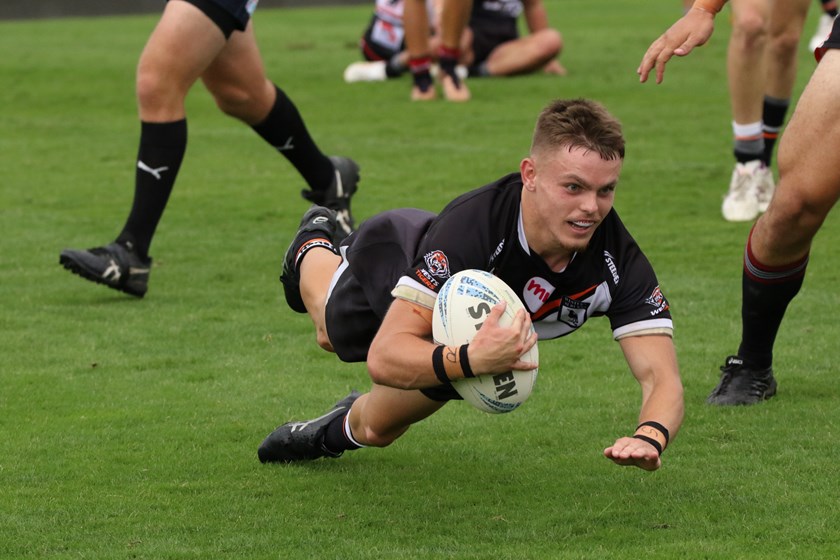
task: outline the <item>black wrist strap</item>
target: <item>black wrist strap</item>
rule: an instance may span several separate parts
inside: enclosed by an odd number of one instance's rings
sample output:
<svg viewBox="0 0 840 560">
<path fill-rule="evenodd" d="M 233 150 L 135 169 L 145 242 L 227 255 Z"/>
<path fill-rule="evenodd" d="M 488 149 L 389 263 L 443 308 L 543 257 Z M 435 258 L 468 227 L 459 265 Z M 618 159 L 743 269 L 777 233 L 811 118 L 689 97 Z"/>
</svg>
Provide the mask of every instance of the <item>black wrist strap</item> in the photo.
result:
<svg viewBox="0 0 840 560">
<path fill-rule="evenodd" d="M 645 421 L 637 426 L 636 430 L 644 426 L 649 426 L 659 431 L 664 436 L 666 443 L 666 447 L 670 440 L 669 431 L 661 424 L 655 421 Z"/>
<path fill-rule="evenodd" d="M 646 442 L 652 445 L 657 451 L 661 455 L 663 451 L 662 446 L 659 441 L 644 435 L 638 434 L 631 437 L 641 440 Z"/>
<path fill-rule="evenodd" d="M 444 346 L 438 345 L 434 350 L 432 356 L 432 363 L 434 372 L 439 381 L 443 384 L 450 384 L 451 382 L 446 373 L 443 356 Z"/>
<path fill-rule="evenodd" d="M 476 377 L 471 369 L 468 356 L 468 348 L 469 344 L 465 344 L 459 347 L 459 358 L 460 364 L 464 374 L 465 378 L 471 378 Z"/>
</svg>

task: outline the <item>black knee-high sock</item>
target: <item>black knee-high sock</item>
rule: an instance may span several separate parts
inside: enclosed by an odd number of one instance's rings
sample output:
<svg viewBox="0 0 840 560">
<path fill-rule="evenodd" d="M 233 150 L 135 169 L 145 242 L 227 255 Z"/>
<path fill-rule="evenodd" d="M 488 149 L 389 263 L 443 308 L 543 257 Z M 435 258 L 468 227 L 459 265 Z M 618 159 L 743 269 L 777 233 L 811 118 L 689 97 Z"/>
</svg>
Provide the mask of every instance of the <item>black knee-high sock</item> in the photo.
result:
<svg viewBox="0 0 840 560">
<path fill-rule="evenodd" d="M 783 126 L 786 114 L 791 100 L 765 96 L 763 103 L 763 113 L 762 117 L 763 125 L 764 149 L 764 161 L 769 167 L 772 161 L 774 148 L 779 135 Z"/>
<path fill-rule="evenodd" d="M 275 85 L 276 97 L 273 107 L 266 118 L 260 123 L 252 127 L 261 137 L 277 149 L 298 171 L 312 190 L 323 191 L 329 188 L 334 178 L 334 168 L 329 158 L 322 153 L 311 137 L 301 116 L 295 105 L 283 91 Z"/>
<path fill-rule="evenodd" d="M 757 368 L 766 368 L 772 366 L 773 347 L 778 331 L 788 305 L 799 291 L 802 285 L 808 261 L 807 255 L 798 261 L 782 267 L 769 267 L 758 262 L 752 252 L 750 244 L 751 234 L 746 247 L 742 280 L 742 337 L 738 355 L 749 364 Z"/>
<path fill-rule="evenodd" d="M 148 257 L 148 251 L 156 228 L 165 208 L 186 150 L 187 138 L 187 129 L 186 118 L 178 121 L 163 123 L 141 122 L 141 131 L 135 177 L 135 192 L 132 207 L 125 225 L 117 240 L 121 244 L 132 245 L 142 258 Z"/>
</svg>

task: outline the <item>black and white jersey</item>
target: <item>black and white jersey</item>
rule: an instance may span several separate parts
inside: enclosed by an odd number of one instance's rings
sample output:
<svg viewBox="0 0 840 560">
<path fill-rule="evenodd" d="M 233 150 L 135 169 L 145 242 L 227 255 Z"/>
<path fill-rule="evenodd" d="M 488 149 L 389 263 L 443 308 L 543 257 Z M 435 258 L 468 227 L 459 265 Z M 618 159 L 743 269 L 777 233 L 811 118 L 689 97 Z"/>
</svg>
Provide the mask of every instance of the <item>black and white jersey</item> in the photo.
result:
<svg viewBox="0 0 840 560">
<path fill-rule="evenodd" d="M 618 338 L 639 331 L 653 329 L 673 329 L 668 302 L 661 292 L 653 268 L 613 209 L 598 227 L 585 251 L 576 253 L 563 271 L 555 272 L 536 254 L 530 250 L 524 232 L 521 214 L 522 180 L 516 173 L 454 199 L 433 221 L 419 245 L 413 264 L 399 281 L 395 294 L 406 288 L 418 290 L 433 298 L 451 274 L 466 269 L 479 269 L 492 272 L 506 282 L 522 300 L 529 312 L 540 339 L 550 339 L 566 335 L 578 329 L 590 318 L 605 315 L 609 318 L 614 337 Z"/>
<path fill-rule="evenodd" d="M 472 19 L 511 20 L 515 20 L 520 16 L 523 11 L 523 3 L 519 0 L 474 0 L 471 15 Z"/>
</svg>

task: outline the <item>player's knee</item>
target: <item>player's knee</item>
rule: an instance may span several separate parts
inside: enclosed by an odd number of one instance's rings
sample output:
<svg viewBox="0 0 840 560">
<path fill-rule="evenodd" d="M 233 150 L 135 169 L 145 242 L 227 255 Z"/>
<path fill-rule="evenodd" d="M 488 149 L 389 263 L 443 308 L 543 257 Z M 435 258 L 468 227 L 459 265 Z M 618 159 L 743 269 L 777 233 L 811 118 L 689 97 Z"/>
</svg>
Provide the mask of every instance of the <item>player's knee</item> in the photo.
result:
<svg viewBox="0 0 840 560">
<path fill-rule="evenodd" d="M 541 32 L 540 41 L 539 45 L 543 56 L 550 59 L 556 57 L 561 51 L 563 46 L 563 42 L 561 33 L 554 29 L 546 29 Z"/>
<path fill-rule="evenodd" d="M 177 95 L 177 89 L 171 81 L 165 79 L 163 75 L 150 68 L 141 67 L 138 68 L 136 82 L 136 92 L 138 103 L 141 108 L 157 108 L 167 103 L 167 101 Z"/>
<path fill-rule="evenodd" d="M 752 46 L 766 40 L 767 34 L 767 20 L 760 14 L 756 13 L 740 14 L 733 23 L 733 33 L 743 41 L 748 46 Z"/>
<path fill-rule="evenodd" d="M 332 345 L 326 332 L 321 327 L 316 330 L 316 340 L 319 347 L 329 352 L 334 352 L 334 349 Z"/>
</svg>

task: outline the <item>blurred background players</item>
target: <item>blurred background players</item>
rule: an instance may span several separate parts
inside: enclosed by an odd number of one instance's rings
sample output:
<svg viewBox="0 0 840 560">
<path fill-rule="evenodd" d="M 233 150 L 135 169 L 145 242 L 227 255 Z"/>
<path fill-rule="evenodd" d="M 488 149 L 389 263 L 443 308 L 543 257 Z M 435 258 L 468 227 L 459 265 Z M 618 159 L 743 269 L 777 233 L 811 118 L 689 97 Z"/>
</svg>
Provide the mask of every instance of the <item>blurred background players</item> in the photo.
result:
<svg viewBox="0 0 840 560">
<path fill-rule="evenodd" d="M 527 73 L 540 70 L 550 74 L 565 75 L 566 71 L 557 59 L 563 47 L 561 32 L 549 27 L 547 13 L 541 0 L 482 0 L 473 3 L 470 20 L 461 37 L 459 58 L 456 73 L 460 80 L 466 76 L 465 66 L 469 66 L 469 75 L 474 77 L 489 76 L 507 76 Z M 408 67 L 409 56 L 404 43 L 403 0 L 377 0 L 376 11 L 360 43 L 363 57 L 369 62 L 354 62 L 345 70 L 344 78 L 346 82 L 379 81 L 400 76 Z M 517 24 L 519 16 L 524 14 L 529 35 L 520 37 Z M 440 44 L 440 38 L 434 34 L 434 24 L 430 40 L 430 47 L 434 53 Z M 434 6 L 427 2 L 429 17 L 436 22 Z"/>
<path fill-rule="evenodd" d="M 811 0 L 731 0 L 732 26 L 727 55 L 727 68 L 732 116 L 734 166 L 729 188 L 721 206 L 723 218 L 730 222 L 751 221 L 766 210 L 776 188 L 771 167 L 775 142 L 782 128 L 790 103 L 797 70 L 796 59 L 800 39 Z"/>
<path fill-rule="evenodd" d="M 461 56 L 460 49 L 461 36 L 467 24 L 472 6 L 472 0 L 442 0 L 439 29 L 440 43 L 436 49 L 440 73 L 438 77 L 446 100 L 456 102 L 464 102 L 470 100 L 470 93 L 466 84 L 457 74 L 456 67 Z M 426 101 L 436 99 L 436 94 L 431 74 L 432 50 L 429 39 L 429 20 L 425 0 L 405 0 L 404 17 L 406 47 L 409 55 L 408 61 L 413 80 L 411 99 L 415 101 Z"/>
<path fill-rule="evenodd" d="M 201 79 L 222 111 L 244 122 L 292 163 L 310 187 L 301 194 L 309 200 L 337 211 L 340 229 L 345 236 L 353 229 L 350 200 L 357 187 L 359 168 L 349 158 L 325 156 L 310 136 L 298 110 L 285 93 L 267 78 L 256 41 L 251 17 L 258 0 L 170 0 L 143 50 L 137 67 L 136 84 L 141 130 L 135 173 L 134 201 L 126 223 L 114 243 L 86 250 L 65 249 L 60 256 L 60 264 L 84 278 L 139 297 L 146 293 L 151 264 L 148 252 L 156 228 L 166 206 L 186 149 L 187 126 L 184 102 L 187 94 L 197 80 Z"/>
</svg>

